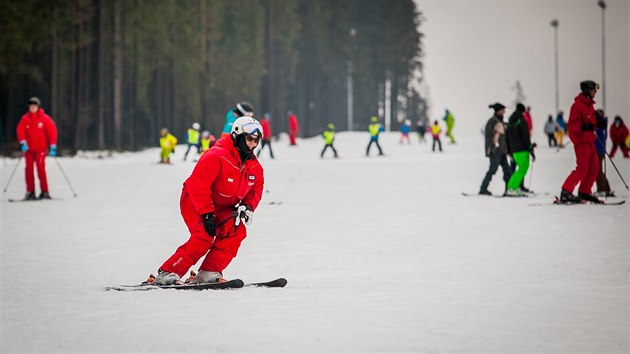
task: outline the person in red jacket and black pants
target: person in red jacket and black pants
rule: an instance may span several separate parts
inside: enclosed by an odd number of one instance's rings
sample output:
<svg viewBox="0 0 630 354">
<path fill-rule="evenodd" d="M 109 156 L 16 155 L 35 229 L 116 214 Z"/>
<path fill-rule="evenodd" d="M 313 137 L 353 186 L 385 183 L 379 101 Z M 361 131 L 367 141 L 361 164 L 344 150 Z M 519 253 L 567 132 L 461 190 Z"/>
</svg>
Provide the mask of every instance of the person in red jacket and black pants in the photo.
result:
<svg viewBox="0 0 630 354">
<path fill-rule="evenodd" d="M 630 158 L 626 144 L 626 140 L 629 133 L 628 127 L 624 123 L 620 116 L 616 116 L 612 125 L 610 128 L 610 137 L 613 144 L 610 154 L 610 159 L 614 156 L 616 151 L 618 147 L 621 149 L 622 153 L 625 158 Z"/>
<path fill-rule="evenodd" d="M 580 83 L 581 93 L 575 97 L 574 102 L 571 108 L 568 123 L 568 131 L 570 140 L 573 142 L 576 159 L 576 167 L 567 178 L 562 186 L 560 202 L 565 203 L 579 203 L 588 202 L 601 203 L 601 201 L 591 193 L 592 187 L 597 178 L 600 169 L 596 147 L 594 143 L 597 138 L 595 133 L 596 123 L 596 119 L 594 106 L 595 102 L 594 99 L 598 89 L 599 85 L 593 81 L 587 80 Z M 573 191 L 579 183 L 578 196 L 572 195 Z"/>
<path fill-rule="evenodd" d="M 180 212 L 190 232 L 190 239 L 178 248 L 175 252 L 159 269 L 154 281 L 158 284 L 179 284 L 183 275 L 205 255 L 198 272 L 186 282 L 202 283 L 223 281 L 223 271 L 236 255 L 241 243 L 247 234 L 245 225 L 249 225 L 262 196 L 264 181 L 263 169 L 253 152 L 263 137 L 262 128 L 258 121 L 251 117 L 245 116 L 239 118 L 233 123 L 231 134 L 221 137 L 213 147 L 202 155 L 189 177 L 184 183 L 180 201 Z"/>
<path fill-rule="evenodd" d="M 50 156 L 56 156 L 57 152 L 57 129 L 55 124 L 51 117 L 47 115 L 41 107 L 41 101 L 37 97 L 33 97 L 28 100 L 29 111 L 21 117 L 17 127 L 17 135 L 26 163 L 25 173 L 26 187 L 26 194 L 23 200 L 51 199 L 49 192 L 45 167 L 45 159 L 50 147 Z M 37 197 L 35 192 L 34 169 L 33 164 L 35 164 L 40 184 L 41 193 Z"/>
</svg>

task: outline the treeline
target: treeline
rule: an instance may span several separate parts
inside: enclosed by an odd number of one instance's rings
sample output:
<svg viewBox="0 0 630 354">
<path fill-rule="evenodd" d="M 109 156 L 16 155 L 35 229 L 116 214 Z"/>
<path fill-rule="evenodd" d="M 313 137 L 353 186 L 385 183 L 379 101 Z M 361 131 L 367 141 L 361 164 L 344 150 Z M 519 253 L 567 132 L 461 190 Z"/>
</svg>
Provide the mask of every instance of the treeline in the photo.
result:
<svg viewBox="0 0 630 354">
<path fill-rule="evenodd" d="M 299 116 L 302 137 L 317 134 L 329 122 L 335 123 L 339 130 L 347 130 L 348 83 L 352 81 L 354 129 L 365 129 L 370 116 L 391 112 L 394 123 L 399 117 L 426 118 L 427 102 L 414 88 L 422 78 L 420 22 L 423 18 L 411 0 L 56 0 L 0 0 L 0 112 L 4 152 L 17 148 L 15 129 L 20 116 L 27 111 L 26 101 L 31 96 L 41 97 L 44 108 L 57 123 L 60 134 L 60 148 L 74 151 L 81 149 L 136 149 L 156 144 L 160 128 L 167 127 L 179 137 L 194 120 L 217 136 L 223 125 L 226 113 L 237 101 L 246 100 L 254 105 L 257 117 L 270 111 L 275 132 L 287 131 L 286 111 L 291 110 Z"/>
</svg>

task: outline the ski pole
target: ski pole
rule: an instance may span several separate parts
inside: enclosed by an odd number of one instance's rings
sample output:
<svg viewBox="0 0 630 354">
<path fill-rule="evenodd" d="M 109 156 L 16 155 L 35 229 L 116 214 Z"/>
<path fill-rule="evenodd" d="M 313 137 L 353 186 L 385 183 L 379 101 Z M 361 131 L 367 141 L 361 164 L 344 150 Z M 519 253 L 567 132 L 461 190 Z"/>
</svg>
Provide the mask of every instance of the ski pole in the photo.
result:
<svg viewBox="0 0 630 354">
<path fill-rule="evenodd" d="M 61 172 L 69 186 L 74 195 L 75 199 L 77 196 L 77 195 L 72 186 L 63 169 L 57 159 L 57 157 L 54 158 L 54 159 Z"/>
<path fill-rule="evenodd" d="M 7 183 L 7 184 L 4 189 L 4 192 L 6 192 L 9 185 L 22 159 L 23 155 L 18 159 L 18 161 L 14 169 L 13 170 L 11 175 Z"/>
<path fill-rule="evenodd" d="M 630 189 L 626 183 L 617 167 L 611 157 L 608 153 L 609 152 L 605 151 L 606 155 L 616 171 L 619 177 L 624 185 L 626 189 L 630 191 Z"/>
<path fill-rule="evenodd" d="M 532 182 L 534 170 L 535 159 L 532 159 L 530 175 L 529 180 L 529 188 L 533 190 Z"/>
</svg>

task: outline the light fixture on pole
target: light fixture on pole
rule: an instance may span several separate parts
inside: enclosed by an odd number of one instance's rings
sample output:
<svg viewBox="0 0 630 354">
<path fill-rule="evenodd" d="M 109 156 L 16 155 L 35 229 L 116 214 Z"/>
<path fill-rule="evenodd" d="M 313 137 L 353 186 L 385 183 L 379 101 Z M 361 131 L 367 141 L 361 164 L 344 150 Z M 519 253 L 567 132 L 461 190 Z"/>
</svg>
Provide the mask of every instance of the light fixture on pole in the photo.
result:
<svg viewBox="0 0 630 354">
<path fill-rule="evenodd" d="M 554 52 L 555 80 L 555 107 L 556 115 L 559 111 L 559 71 L 558 48 L 558 29 L 559 23 L 557 19 L 551 20 L 551 26 L 554 27 Z"/>
<path fill-rule="evenodd" d="M 350 58 L 347 62 L 347 110 L 348 132 L 353 130 L 353 70 L 352 60 Z M 354 49 L 354 39 L 357 33 L 356 29 L 351 28 L 349 34 L 352 42 L 352 46 Z"/>
<path fill-rule="evenodd" d="M 605 84 L 606 80 L 605 71 L 605 15 L 606 4 L 604 0 L 598 0 L 597 2 L 598 6 L 602 9 L 602 63 L 602 80 L 601 84 L 602 96 L 602 105 L 605 112 L 606 110 L 606 91 Z"/>
</svg>

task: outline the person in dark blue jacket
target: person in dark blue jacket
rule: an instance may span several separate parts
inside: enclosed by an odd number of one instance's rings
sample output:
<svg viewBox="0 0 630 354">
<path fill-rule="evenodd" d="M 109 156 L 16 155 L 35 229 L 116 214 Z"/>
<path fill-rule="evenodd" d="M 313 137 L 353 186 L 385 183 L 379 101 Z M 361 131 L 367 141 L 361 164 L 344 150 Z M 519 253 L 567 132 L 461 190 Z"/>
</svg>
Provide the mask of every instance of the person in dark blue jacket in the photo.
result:
<svg viewBox="0 0 630 354">
<path fill-rule="evenodd" d="M 600 166 L 600 170 L 596 181 L 597 191 L 598 195 L 606 197 L 614 197 L 614 193 L 611 189 L 604 170 L 604 165 L 606 153 L 606 143 L 608 136 L 608 119 L 603 110 L 599 108 L 596 112 L 596 134 L 597 138 L 595 142 Z"/>
</svg>

